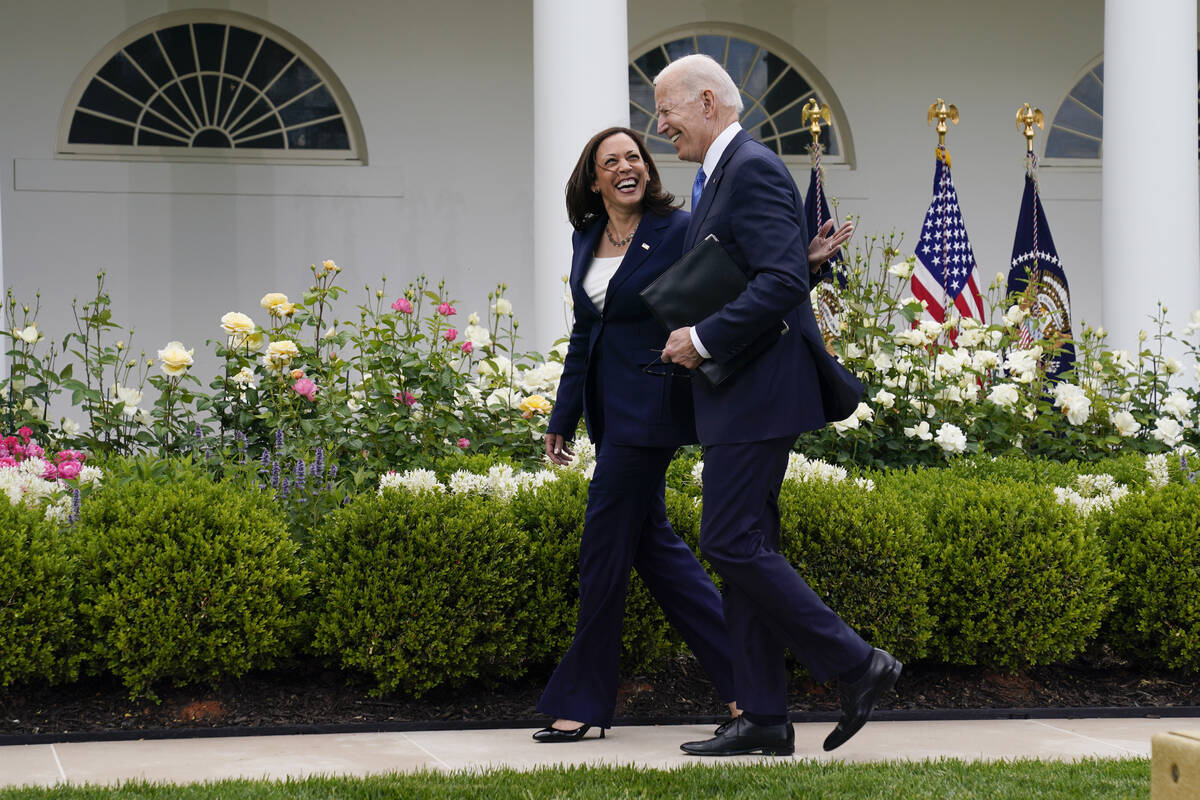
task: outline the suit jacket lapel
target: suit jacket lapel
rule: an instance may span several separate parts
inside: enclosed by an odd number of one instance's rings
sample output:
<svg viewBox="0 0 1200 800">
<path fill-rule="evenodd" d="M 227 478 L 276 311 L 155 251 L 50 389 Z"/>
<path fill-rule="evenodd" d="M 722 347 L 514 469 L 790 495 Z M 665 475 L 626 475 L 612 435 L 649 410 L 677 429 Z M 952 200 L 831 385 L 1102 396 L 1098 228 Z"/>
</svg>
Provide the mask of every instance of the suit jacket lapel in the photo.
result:
<svg viewBox="0 0 1200 800">
<path fill-rule="evenodd" d="M 580 241 L 580 245 L 573 254 L 570 282 L 572 293 L 576 303 L 582 301 L 592 314 L 598 317 L 602 314 L 582 288 L 582 281 L 591 262 L 606 220 L 602 218 L 586 231 Z"/>
<path fill-rule="evenodd" d="M 689 250 L 695 245 L 697 233 L 701 225 L 708 215 L 726 167 L 736 150 L 746 142 L 752 140 L 748 132 L 743 129 L 738 132 L 726 147 L 712 175 L 709 176 L 697 206 L 693 211 L 688 230 L 685 237 L 684 250 Z"/>
<path fill-rule="evenodd" d="M 610 281 L 608 288 L 609 296 L 635 273 L 654 252 L 661 239 L 661 230 L 669 225 L 669 217 L 648 214 L 643 219 L 618 269 Z"/>
</svg>

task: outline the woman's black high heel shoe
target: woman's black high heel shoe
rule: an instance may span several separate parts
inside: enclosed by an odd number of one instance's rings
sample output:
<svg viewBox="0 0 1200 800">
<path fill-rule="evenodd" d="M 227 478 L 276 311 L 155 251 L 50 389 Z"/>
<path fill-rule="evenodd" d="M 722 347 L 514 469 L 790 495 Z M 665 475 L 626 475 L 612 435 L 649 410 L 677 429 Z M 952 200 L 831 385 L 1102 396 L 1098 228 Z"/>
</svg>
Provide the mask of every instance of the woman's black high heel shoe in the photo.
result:
<svg viewBox="0 0 1200 800">
<path fill-rule="evenodd" d="M 572 730 L 562 730 L 549 726 L 534 733 L 531 737 L 536 741 L 542 743 L 560 743 L 581 741 L 592 726 L 588 724 L 584 724 Z M 605 729 L 601 727 L 599 739 L 605 738 Z"/>
</svg>

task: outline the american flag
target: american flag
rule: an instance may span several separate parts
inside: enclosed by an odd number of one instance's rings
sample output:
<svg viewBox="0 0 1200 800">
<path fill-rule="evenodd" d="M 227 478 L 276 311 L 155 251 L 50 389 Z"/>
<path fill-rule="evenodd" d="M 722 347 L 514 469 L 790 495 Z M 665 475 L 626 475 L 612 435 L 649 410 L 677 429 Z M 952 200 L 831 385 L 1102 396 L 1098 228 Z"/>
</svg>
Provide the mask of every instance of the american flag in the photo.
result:
<svg viewBox="0 0 1200 800">
<path fill-rule="evenodd" d="M 916 248 L 917 263 L 911 281 L 913 296 L 926 302 L 928 314 L 938 322 L 944 321 L 946 311 L 953 306 L 961 317 L 969 317 L 984 322 L 984 311 L 977 278 L 978 268 L 967 234 L 950 170 L 950 158 L 947 150 L 940 145 L 936 152 L 933 198 L 925 216 L 921 235 Z"/>
</svg>

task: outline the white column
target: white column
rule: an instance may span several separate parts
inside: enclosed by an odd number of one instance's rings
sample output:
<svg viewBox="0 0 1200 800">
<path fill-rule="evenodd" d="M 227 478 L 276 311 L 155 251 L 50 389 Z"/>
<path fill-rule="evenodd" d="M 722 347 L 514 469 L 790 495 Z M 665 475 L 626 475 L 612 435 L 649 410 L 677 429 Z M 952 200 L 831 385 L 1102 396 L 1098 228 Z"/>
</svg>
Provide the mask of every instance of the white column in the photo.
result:
<svg viewBox="0 0 1200 800">
<path fill-rule="evenodd" d="M 1181 335 L 1192 311 L 1200 308 L 1200 187 L 1197 158 L 1197 107 L 1195 98 L 1197 54 L 1197 0 L 1105 0 L 1103 161 L 1102 166 L 1102 316 L 1112 347 L 1136 351 L 1138 330 L 1152 332 L 1149 318 L 1160 299 L 1168 307 L 1169 328 Z"/>
<path fill-rule="evenodd" d="M 564 194 L 567 181 L 586 142 L 594 133 L 612 125 L 628 125 L 628 45 L 626 0 L 533 0 L 534 29 L 534 289 L 533 330 L 522 332 L 526 347 L 544 349 L 569 331 L 564 321 L 562 276 L 570 271 L 572 230 L 567 220 Z"/>
</svg>

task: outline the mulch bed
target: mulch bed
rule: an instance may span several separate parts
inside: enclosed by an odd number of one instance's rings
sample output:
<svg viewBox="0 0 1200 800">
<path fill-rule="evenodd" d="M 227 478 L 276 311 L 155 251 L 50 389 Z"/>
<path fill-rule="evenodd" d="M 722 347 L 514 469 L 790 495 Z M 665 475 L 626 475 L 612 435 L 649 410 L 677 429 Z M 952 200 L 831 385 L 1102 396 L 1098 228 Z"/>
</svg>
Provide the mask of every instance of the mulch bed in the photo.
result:
<svg viewBox="0 0 1200 800">
<path fill-rule="evenodd" d="M 159 688 L 160 702 L 131 701 L 124 689 L 113 681 L 91 680 L 63 687 L 12 687 L 0 694 L 0 736 L 219 728 L 265 729 L 297 726 L 504 722 L 540 719 L 535 707 L 542 687 L 541 681 L 525 681 L 498 688 L 466 688 L 436 692 L 417 699 L 397 695 L 371 696 L 367 681 L 347 682 L 346 674 L 325 670 L 318 664 L 301 662 L 267 673 L 251 674 L 215 687 Z M 1127 665 L 1082 664 L 1042 667 L 1009 676 L 981 669 L 922 664 L 907 665 L 895 692 L 884 699 L 879 709 L 904 710 L 1013 709 L 1045 708 L 1076 709 L 1100 707 L 1145 708 L 1148 715 L 1170 707 L 1200 705 L 1200 689 L 1194 676 L 1137 669 Z M 620 683 L 616 723 L 722 716 L 727 711 L 692 658 L 682 658 L 662 671 L 628 678 Z M 836 712 L 836 689 L 804 680 L 792 680 L 790 703 L 792 712 Z"/>
</svg>

